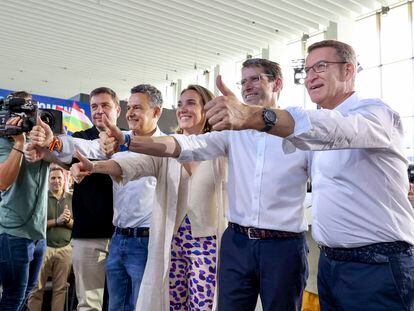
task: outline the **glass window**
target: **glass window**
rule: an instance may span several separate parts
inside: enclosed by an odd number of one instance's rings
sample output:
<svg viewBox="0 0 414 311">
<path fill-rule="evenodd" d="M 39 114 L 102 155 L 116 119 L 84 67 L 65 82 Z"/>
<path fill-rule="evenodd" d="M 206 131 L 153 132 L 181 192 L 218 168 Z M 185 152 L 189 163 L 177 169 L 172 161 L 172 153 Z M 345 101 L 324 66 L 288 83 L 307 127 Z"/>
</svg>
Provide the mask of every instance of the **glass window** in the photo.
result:
<svg viewBox="0 0 414 311">
<path fill-rule="evenodd" d="M 414 112 L 414 92 L 413 69 L 413 65 L 411 60 L 408 60 L 383 66 L 382 69 L 383 78 L 382 89 L 382 99 L 386 102 L 402 116 L 412 116 Z"/>
<path fill-rule="evenodd" d="M 363 68 L 369 68 L 373 66 L 379 65 L 379 42 L 376 21 L 377 16 L 374 15 L 358 21 L 355 26 L 355 39 L 353 43 L 357 56 L 359 62 Z"/>
<path fill-rule="evenodd" d="M 381 97 L 380 80 L 380 71 L 378 67 L 373 67 L 375 68 L 365 69 L 361 71 L 357 74 L 355 83 L 356 89 L 361 96 L 366 98 Z"/>
<path fill-rule="evenodd" d="M 408 5 L 402 5 L 392 9 L 385 15 L 381 15 L 381 47 L 382 63 L 385 64 L 394 61 L 404 59 L 411 57 L 411 25 L 409 24 Z"/>
</svg>

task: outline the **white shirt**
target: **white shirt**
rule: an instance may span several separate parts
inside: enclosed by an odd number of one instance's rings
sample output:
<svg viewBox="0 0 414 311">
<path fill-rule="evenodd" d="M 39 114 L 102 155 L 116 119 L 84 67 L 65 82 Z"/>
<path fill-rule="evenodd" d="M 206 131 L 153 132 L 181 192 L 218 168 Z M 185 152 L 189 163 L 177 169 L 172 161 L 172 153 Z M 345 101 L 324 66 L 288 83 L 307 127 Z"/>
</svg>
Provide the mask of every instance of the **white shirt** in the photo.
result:
<svg viewBox="0 0 414 311">
<path fill-rule="evenodd" d="M 408 189 L 407 164 L 403 152 L 403 130 L 400 116 L 379 99 L 361 99 L 355 93 L 333 110 L 323 110 L 305 111 L 298 107 L 287 108 L 295 121 L 294 134 L 287 139 L 297 147 L 306 150 L 330 150 L 313 152 L 311 173 L 312 181 L 312 189 L 313 237 L 317 243 L 331 247 L 342 247 L 346 248 L 357 247 L 380 242 L 405 241 L 414 245 L 414 212 L 407 198 Z M 287 140 L 283 146 L 289 147 Z"/>
<path fill-rule="evenodd" d="M 153 202 L 155 194 L 156 182 L 156 177 L 144 177 L 137 180 L 130 181 L 124 185 L 114 182 L 113 185 L 113 205 L 114 211 L 113 222 L 114 226 L 123 228 L 146 227 L 150 226 Z M 76 148 L 86 157 L 90 159 L 105 159 L 106 157 L 100 149 L 98 139 L 91 141 L 73 137 L 66 135 L 60 136 L 63 143 L 62 157 L 67 160 L 69 153 L 71 156 Z M 127 151 L 115 153 L 112 157 L 114 159 L 122 159 L 134 153 Z M 157 126 L 157 129 L 153 136 L 160 136 L 164 135 Z M 132 135 L 131 131 L 126 132 Z"/>
<path fill-rule="evenodd" d="M 229 221 L 243 226 L 294 232 L 303 232 L 308 228 L 304 214 L 303 202 L 306 190 L 308 159 L 307 153 L 299 151 L 291 154 L 285 154 L 282 149 L 282 139 L 272 135 L 253 130 L 246 130 L 242 131 L 229 131 L 213 132 L 200 135 L 174 135 L 181 147 L 182 151 L 178 160 L 184 162 L 199 161 L 213 159 L 219 156 L 228 156 L 228 183 L 227 187 L 229 206 L 226 216 Z"/>
</svg>

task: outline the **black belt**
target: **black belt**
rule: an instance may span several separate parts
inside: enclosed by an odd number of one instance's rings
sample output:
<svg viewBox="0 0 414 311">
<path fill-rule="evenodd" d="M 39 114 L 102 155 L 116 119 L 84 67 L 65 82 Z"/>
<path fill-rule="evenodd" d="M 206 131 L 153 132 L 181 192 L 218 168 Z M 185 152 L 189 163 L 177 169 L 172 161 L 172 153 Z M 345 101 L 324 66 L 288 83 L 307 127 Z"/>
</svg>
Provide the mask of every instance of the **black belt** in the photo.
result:
<svg viewBox="0 0 414 311">
<path fill-rule="evenodd" d="M 148 237 L 149 235 L 149 228 L 143 227 L 128 228 L 124 228 L 116 227 L 115 229 L 115 233 L 117 234 L 126 236 L 131 237 Z"/>
<path fill-rule="evenodd" d="M 414 247 L 410 244 L 406 242 L 400 241 L 390 242 L 377 243 L 355 248 L 331 248 L 326 246 L 318 245 L 322 253 L 327 257 L 333 260 L 342 261 L 354 262 L 369 263 L 381 263 L 389 261 L 388 256 L 398 254 L 402 254 L 404 253 L 412 255 L 414 254 Z"/>
<path fill-rule="evenodd" d="M 247 227 L 241 226 L 235 223 L 229 222 L 229 226 L 237 232 L 241 233 L 245 235 L 250 239 L 260 239 L 264 240 L 269 239 L 278 239 L 295 238 L 299 237 L 303 235 L 303 233 L 299 233 L 282 231 L 277 230 L 263 229 L 251 227 Z"/>
</svg>

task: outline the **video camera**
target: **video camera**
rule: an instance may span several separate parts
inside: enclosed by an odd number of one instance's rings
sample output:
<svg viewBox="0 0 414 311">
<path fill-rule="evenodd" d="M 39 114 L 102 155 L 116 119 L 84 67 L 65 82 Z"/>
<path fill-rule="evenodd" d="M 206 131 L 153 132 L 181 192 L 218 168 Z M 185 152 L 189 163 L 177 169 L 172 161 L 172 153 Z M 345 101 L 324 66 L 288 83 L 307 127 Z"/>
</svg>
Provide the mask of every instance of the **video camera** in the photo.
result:
<svg viewBox="0 0 414 311">
<path fill-rule="evenodd" d="M 63 129 L 62 118 L 62 113 L 63 112 L 51 109 L 38 109 L 38 105 L 36 101 L 30 99 L 26 99 L 10 96 L 4 99 L 0 99 L 0 137 L 18 135 L 22 133 L 31 131 L 34 125 L 36 125 L 36 119 L 38 115 L 44 122 L 49 125 L 54 134 L 61 134 Z M 5 124 L 9 119 L 17 116 L 19 116 L 23 119 L 21 125 L 17 126 Z"/>
</svg>

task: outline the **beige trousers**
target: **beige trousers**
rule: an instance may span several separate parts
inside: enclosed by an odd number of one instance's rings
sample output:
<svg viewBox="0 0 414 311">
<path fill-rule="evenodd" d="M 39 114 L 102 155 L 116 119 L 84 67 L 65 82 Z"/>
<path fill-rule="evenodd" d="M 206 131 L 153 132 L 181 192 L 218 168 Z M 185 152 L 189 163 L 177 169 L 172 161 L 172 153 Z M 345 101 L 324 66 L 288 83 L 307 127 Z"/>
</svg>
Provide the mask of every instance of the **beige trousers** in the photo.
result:
<svg viewBox="0 0 414 311">
<path fill-rule="evenodd" d="M 78 302 L 77 311 L 102 311 L 103 297 L 105 282 L 105 264 L 108 254 L 108 250 L 110 239 L 72 239 L 72 247 L 73 245 L 72 258 L 73 266 L 75 277 L 76 291 Z"/>
<path fill-rule="evenodd" d="M 37 286 L 33 290 L 28 301 L 28 309 L 31 311 L 41 311 L 42 307 L 44 290 L 48 277 L 52 276 L 52 297 L 51 310 L 56 311 L 63 311 L 65 304 L 65 295 L 67 288 L 66 288 L 68 276 L 70 272 L 72 259 L 72 249 L 71 245 L 59 248 L 47 247 Z"/>
</svg>

